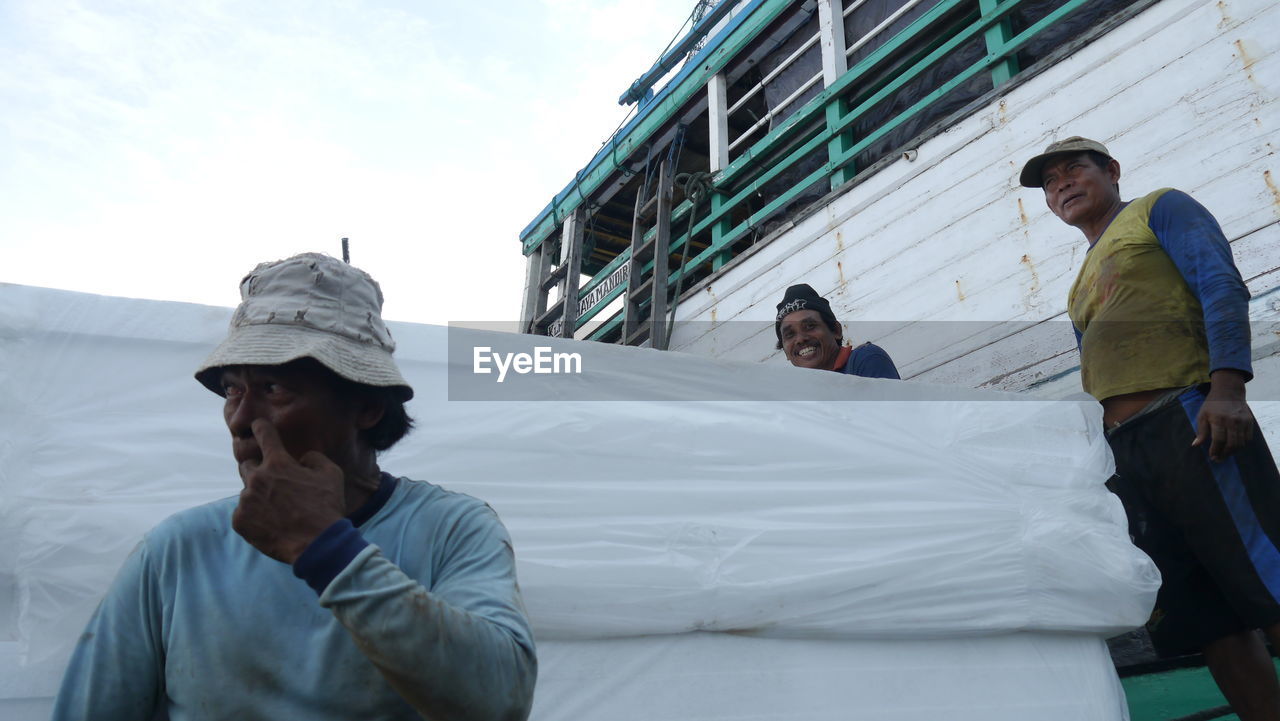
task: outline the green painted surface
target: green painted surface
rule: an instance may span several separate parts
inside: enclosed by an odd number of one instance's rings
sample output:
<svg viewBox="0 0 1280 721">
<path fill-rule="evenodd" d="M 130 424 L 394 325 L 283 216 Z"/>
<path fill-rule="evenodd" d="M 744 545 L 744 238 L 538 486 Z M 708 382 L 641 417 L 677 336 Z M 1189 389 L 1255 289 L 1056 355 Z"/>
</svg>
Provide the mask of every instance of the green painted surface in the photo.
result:
<svg viewBox="0 0 1280 721">
<path fill-rule="evenodd" d="M 1206 667 L 1173 670 L 1158 674 L 1150 674 L 1122 679 L 1131 715 L 1131 721 L 1169 721 L 1203 710 L 1222 706 L 1227 704 Z M 1238 721 L 1236 714 L 1229 714 L 1218 718 L 1228 721 Z M 1276 663 L 1280 673 L 1280 661 Z"/>
<path fill-rule="evenodd" d="M 970 38 L 994 24 L 1024 0 L 1008 0 L 987 15 L 977 18 L 968 26 L 949 38 L 879 91 L 839 119 L 829 118 L 826 131 L 820 132 L 740 189 L 738 193 L 714 206 L 710 214 L 695 224 L 692 234 L 697 235 L 713 224 L 723 225 L 730 210 L 757 193 L 764 185 L 816 148 L 831 141 L 877 103 L 890 95 L 937 60 Z M 975 64 L 846 150 L 841 157 L 816 170 L 735 226 L 718 234 L 709 246 L 688 264 L 689 272 L 720 254 L 761 220 L 793 200 L 814 182 L 838 170 L 859 152 L 915 115 L 975 74 L 999 63 L 1002 55 L 995 54 Z M 827 88 L 736 160 L 716 178 L 717 184 L 724 184 L 747 171 L 759 155 L 792 137 L 794 131 L 819 112 L 838 102 L 837 94 L 868 72 L 886 55 L 908 42 L 948 9 L 959 4 L 960 0 L 945 0 L 917 20 Z M 1037 32 L 1081 5 L 1085 0 L 1069 0 L 1062 8 L 1002 47 L 1006 53 L 1014 52 Z M 682 272 L 670 275 L 668 283 L 675 283 Z"/>
<path fill-rule="evenodd" d="M 666 279 L 670 286 L 709 261 L 715 271 L 731 258 L 729 247 L 754 227 L 821 179 L 838 186 L 857 171 L 851 164 L 856 155 L 980 72 L 991 72 L 994 85 L 1000 84 L 1017 72 L 1015 53 L 1030 39 L 1089 1 L 1067 0 L 1060 7 L 1012 38 L 1006 16 L 1026 0 L 980 0 L 981 14 L 970 15 L 948 33 L 933 39 L 913 64 L 855 107 L 848 107 L 841 95 L 886 58 L 923 34 L 939 19 L 968 0 L 942 0 L 847 72 L 717 174 L 709 213 L 692 224 L 693 237 L 711 231 L 708 246 Z M 945 55 L 977 35 L 985 39 L 989 54 L 863 137 L 853 138 L 849 128 L 876 104 L 890 96 Z M 730 221 L 731 213 L 748 199 L 757 197 L 762 187 L 811 152 L 826 145 L 828 162 L 736 224 Z M 761 7 L 760 15 L 738 30 L 717 56 L 679 86 L 676 96 L 687 99 L 694 87 L 746 45 L 745 37 L 753 37 L 788 4 L 779 0 L 770 0 Z M 656 130 L 659 117 L 665 118 L 677 109 L 673 96 L 662 102 L 663 107 L 620 142 L 620 147 L 638 142 L 638 138 Z M 781 159 L 762 169 L 759 161 L 785 144 L 798 142 L 797 133 L 820 116 L 826 123 Z M 615 268 L 629 260 L 629 251 L 623 251 L 592 278 L 578 294 L 583 299 Z M 524 238 L 526 254 L 551 232 L 553 216 Z M 623 291 L 615 288 L 578 319 L 579 327 L 597 314 Z M 602 182 L 610 170 L 602 167 L 580 180 L 578 196 Z M 652 260 L 632 274 L 627 286 L 647 276 L 653 265 Z M 686 200 L 673 211 L 673 222 L 690 213 L 690 203 Z M 594 339 L 610 331 L 616 323 L 611 323 L 591 334 Z M 567 200 L 562 210 L 575 204 Z M 725 189 L 736 185 L 732 195 Z"/>
<path fill-rule="evenodd" d="M 521 238 L 524 254 L 528 255 L 560 224 L 567 213 L 579 206 L 584 198 L 597 190 L 606 179 L 618 170 L 620 162 L 638 149 L 678 112 L 693 95 L 703 92 L 709 78 L 718 72 L 776 17 L 792 4 L 793 0 L 769 0 L 754 11 L 726 42 L 710 54 L 700 67 L 654 105 L 647 108 L 645 118 L 625 137 L 616 139 L 612 146 L 611 162 L 603 163 L 576 180 L 577 192 L 570 195 L 532 230 Z"/>
<path fill-rule="evenodd" d="M 1006 18 L 996 26 L 986 29 L 985 34 L 986 43 L 989 52 L 995 52 L 999 46 L 1011 39 L 1013 35 L 1011 24 Z M 992 68 L 992 79 L 995 86 L 1001 85 L 1016 75 L 1019 69 L 1017 60 L 1015 56 L 1006 58 Z M 983 15 L 990 14 L 997 9 L 997 0 L 979 0 L 980 9 Z"/>
</svg>

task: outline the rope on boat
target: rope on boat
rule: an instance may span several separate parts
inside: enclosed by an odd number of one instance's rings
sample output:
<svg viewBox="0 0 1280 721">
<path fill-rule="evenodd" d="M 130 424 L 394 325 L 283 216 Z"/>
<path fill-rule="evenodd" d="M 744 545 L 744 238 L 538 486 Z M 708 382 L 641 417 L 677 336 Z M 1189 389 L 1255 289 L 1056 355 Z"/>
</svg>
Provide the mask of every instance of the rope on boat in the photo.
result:
<svg viewBox="0 0 1280 721">
<path fill-rule="evenodd" d="M 666 327 L 666 337 L 664 341 L 664 347 L 668 346 L 673 333 L 676 310 L 679 302 L 688 261 L 688 250 L 691 240 L 692 230 L 697 218 L 697 210 L 702 201 L 708 197 L 713 189 L 711 173 L 702 171 L 691 173 L 681 173 L 674 178 L 675 182 L 680 184 L 686 196 L 691 202 L 687 232 L 681 244 L 681 262 L 674 295 L 669 312 L 669 317 Z"/>
</svg>

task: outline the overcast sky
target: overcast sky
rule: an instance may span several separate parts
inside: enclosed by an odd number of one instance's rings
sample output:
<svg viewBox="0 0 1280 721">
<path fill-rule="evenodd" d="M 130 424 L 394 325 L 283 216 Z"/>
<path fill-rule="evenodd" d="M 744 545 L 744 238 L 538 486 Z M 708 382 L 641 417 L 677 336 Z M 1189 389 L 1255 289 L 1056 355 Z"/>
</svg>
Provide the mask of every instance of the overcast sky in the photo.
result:
<svg viewBox="0 0 1280 721">
<path fill-rule="evenodd" d="M 433 323 L 516 320 L 525 270 L 517 235 L 589 159 L 627 112 L 615 100 L 658 56 L 692 9 L 695 0 L 499 0 L 493 3 L 432 0 L 0 0 L 0 281 L 125 296 L 230 305 L 238 302 L 237 281 L 257 263 L 312 249 L 340 255 L 340 237 L 351 237 L 353 262 L 382 282 L 389 319 Z"/>
</svg>

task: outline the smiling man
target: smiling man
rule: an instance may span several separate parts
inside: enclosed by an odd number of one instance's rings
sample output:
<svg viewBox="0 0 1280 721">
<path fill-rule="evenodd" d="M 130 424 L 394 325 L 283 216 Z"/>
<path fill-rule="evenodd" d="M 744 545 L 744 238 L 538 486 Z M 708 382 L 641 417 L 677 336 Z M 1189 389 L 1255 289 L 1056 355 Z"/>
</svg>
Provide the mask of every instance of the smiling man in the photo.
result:
<svg viewBox="0 0 1280 721">
<path fill-rule="evenodd" d="M 219 396 L 243 488 L 240 495 L 178 513 L 147 533 L 122 568 L 73 652 L 56 704 L 54 719 L 124 721 L 204 719 L 406 719 L 519 721 L 529 713 L 536 672 L 534 647 L 516 581 L 512 544 L 493 510 L 474 498 L 380 471 L 377 454 L 398 442 L 412 425 L 403 405 L 414 395 L 392 358 L 394 343 L 381 318 L 382 291 L 368 274 L 327 256 L 306 254 L 259 266 L 241 282 L 241 299 L 227 337 L 197 371 L 196 379 Z"/>
<path fill-rule="evenodd" d="M 1214 677 L 1241 719 L 1280 721 L 1280 690 L 1272 663 L 1255 629 L 1262 629 L 1278 649 L 1280 643 L 1280 475 L 1245 399 L 1245 384 L 1252 376 L 1247 290 L 1234 263 L 1229 245 L 1213 215 L 1183 192 L 1166 188 L 1126 202 L 1119 192 L 1120 166 L 1101 143 L 1073 136 L 1053 144 L 1025 164 L 1020 179 L 1023 186 L 1042 189 L 1047 206 L 1060 220 L 1082 231 L 1090 247 L 1067 301 L 1080 349 L 1082 387 L 1100 401 L 1118 473 L 1110 484 L 1126 505 L 1135 542 L 1155 560 L 1164 579 L 1149 629 L 1157 649 L 1167 655 L 1201 650 Z"/>
<path fill-rule="evenodd" d="M 798 367 L 828 370 L 870 378 L 900 379 L 899 373 L 887 353 L 881 348 L 869 342 L 856 347 L 844 346 L 843 329 L 831 310 L 829 302 L 817 294 L 807 283 L 789 286 L 777 308 L 775 327 L 777 346 L 791 363 Z"/>
</svg>

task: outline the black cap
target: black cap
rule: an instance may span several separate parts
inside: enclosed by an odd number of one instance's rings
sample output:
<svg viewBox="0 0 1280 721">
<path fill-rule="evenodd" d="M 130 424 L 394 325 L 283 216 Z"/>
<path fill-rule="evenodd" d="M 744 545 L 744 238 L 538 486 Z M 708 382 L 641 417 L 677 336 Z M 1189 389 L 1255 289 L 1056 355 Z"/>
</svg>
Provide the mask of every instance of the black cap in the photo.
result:
<svg viewBox="0 0 1280 721">
<path fill-rule="evenodd" d="M 830 329 L 838 329 L 839 325 L 827 300 L 817 294 L 812 287 L 807 284 L 799 284 L 788 287 L 782 300 L 777 305 L 777 313 L 775 321 L 775 333 L 779 341 L 781 340 L 781 322 L 786 315 L 803 310 L 813 310 L 818 312 Z"/>
</svg>

